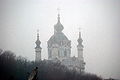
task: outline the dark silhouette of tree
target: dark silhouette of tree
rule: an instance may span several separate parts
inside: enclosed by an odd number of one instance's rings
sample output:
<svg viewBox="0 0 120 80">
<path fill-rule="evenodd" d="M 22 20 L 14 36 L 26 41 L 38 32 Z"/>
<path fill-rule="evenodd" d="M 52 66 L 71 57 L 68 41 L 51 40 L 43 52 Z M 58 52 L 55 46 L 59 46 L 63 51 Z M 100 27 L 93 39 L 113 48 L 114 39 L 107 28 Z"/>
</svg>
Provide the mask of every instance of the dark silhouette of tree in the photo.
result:
<svg viewBox="0 0 120 80">
<path fill-rule="evenodd" d="M 59 62 L 53 62 L 49 60 L 45 60 L 37 62 L 32 61 L 28 61 L 26 58 L 20 57 L 22 56 L 16 57 L 16 56 L 13 52 L 9 51 L 3 51 L 1 55 L 0 56 L 0 80 L 28 80 L 28 76 L 29 76 L 31 71 L 36 67 L 38 67 L 38 76 L 37 74 L 38 80 L 102 80 L 102 78 L 101 78 L 96 75 L 88 73 L 80 73 L 74 70 L 70 70 Z"/>
<path fill-rule="evenodd" d="M 0 56 L 2 54 L 3 50 L 1 48 L 0 51 Z"/>
</svg>

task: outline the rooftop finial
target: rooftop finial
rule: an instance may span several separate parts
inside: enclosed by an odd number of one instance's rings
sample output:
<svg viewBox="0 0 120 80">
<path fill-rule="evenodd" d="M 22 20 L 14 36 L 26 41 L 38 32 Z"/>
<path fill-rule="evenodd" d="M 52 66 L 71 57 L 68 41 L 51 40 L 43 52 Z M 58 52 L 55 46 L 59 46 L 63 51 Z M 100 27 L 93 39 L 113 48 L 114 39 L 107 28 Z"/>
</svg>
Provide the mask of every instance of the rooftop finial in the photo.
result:
<svg viewBox="0 0 120 80">
<path fill-rule="evenodd" d="M 77 28 L 79 29 L 79 38 L 81 38 L 81 27 Z"/>
<path fill-rule="evenodd" d="M 37 29 L 37 39 L 39 39 L 39 29 Z"/>
<path fill-rule="evenodd" d="M 81 28 L 79 26 L 79 37 L 77 41 L 78 41 L 78 45 L 84 46 L 82 44 L 83 39 L 82 41 L 81 34 Z"/>
<path fill-rule="evenodd" d="M 58 21 L 60 21 L 60 8 L 57 8 L 58 14 Z"/>
<path fill-rule="evenodd" d="M 39 39 L 39 30 L 37 30 L 37 39 L 35 43 L 36 43 L 36 48 L 39 48 L 41 43 Z"/>
</svg>

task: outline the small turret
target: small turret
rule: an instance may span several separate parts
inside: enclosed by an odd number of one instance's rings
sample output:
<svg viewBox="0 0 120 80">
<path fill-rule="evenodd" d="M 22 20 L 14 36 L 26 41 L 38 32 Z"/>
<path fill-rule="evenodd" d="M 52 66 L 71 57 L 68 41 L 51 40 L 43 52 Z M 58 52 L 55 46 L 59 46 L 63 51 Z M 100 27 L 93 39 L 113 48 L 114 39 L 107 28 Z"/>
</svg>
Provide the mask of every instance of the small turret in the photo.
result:
<svg viewBox="0 0 120 80">
<path fill-rule="evenodd" d="M 77 41 L 78 41 L 78 47 L 81 47 L 82 50 L 84 46 L 82 44 L 83 41 L 81 37 L 81 32 L 79 32 L 79 37 Z"/>
<path fill-rule="evenodd" d="M 85 64 L 83 56 L 83 50 L 84 46 L 82 44 L 83 41 L 81 37 L 81 32 L 79 30 L 79 37 L 77 41 L 78 41 L 77 49 L 78 51 L 78 59 L 80 60 L 81 64 L 81 71 L 84 72 L 85 66 Z"/>
<path fill-rule="evenodd" d="M 37 30 L 37 39 L 35 43 L 36 43 L 35 52 L 36 52 L 35 56 L 36 54 L 35 61 L 40 61 L 41 59 L 41 52 L 42 48 L 40 47 L 41 41 L 39 39 L 39 30 Z"/>
<path fill-rule="evenodd" d="M 83 58 L 83 48 L 84 46 L 82 44 L 83 41 L 81 37 L 81 32 L 79 30 L 79 37 L 77 41 L 78 41 L 77 49 L 78 51 L 78 58 L 82 60 Z"/>
</svg>

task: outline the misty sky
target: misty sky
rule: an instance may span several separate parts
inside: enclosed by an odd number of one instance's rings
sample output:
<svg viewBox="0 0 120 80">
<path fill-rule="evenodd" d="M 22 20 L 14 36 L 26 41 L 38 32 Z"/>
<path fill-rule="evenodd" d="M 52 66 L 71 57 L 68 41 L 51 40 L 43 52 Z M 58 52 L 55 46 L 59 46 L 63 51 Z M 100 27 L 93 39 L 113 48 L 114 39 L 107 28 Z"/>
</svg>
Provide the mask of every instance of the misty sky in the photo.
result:
<svg viewBox="0 0 120 80">
<path fill-rule="evenodd" d="M 54 27 L 53 27 L 57 22 L 57 8 L 60 7 L 61 9 L 60 14 L 61 18 L 61 22 L 64 26 L 64 30 L 63 31 L 68 38 L 68 39 L 72 41 L 72 56 L 77 56 L 77 50 L 76 45 L 77 47 L 78 32 L 78 28 L 80 27 L 82 28 L 81 32 L 82 32 L 83 43 L 84 47 L 84 57 L 86 64 L 86 72 L 94 73 L 100 75 L 98 76 L 107 77 L 120 78 L 120 41 L 120 9 L 120 0 L 0 0 L 0 48 L 4 50 L 10 50 L 19 56 L 20 55 L 25 57 L 30 60 L 34 60 L 35 58 L 35 54 L 34 50 L 35 46 L 36 36 L 37 29 L 39 29 L 42 50 L 42 59 L 47 59 L 47 42 L 49 38 L 53 35 L 54 31 Z"/>
</svg>

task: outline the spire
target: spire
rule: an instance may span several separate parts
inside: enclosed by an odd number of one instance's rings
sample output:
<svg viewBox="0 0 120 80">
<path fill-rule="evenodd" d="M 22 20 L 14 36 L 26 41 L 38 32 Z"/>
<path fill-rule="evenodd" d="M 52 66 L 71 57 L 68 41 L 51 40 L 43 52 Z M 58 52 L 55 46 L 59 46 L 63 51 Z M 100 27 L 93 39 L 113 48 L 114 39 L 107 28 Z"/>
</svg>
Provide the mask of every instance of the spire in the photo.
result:
<svg viewBox="0 0 120 80">
<path fill-rule="evenodd" d="M 79 38 L 81 38 L 81 28 L 79 28 Z"/>
<path fill-rule="evenodd" d="M 81 37 L 81 34 L 80 29 L 82 28 L 79 28 L 79 37 L 77 41 L 78 41 L 78 46 L 79 46 L 83 47 L 82 43 L 83 41 Z"/>
<path fill-rule="evenodd" d="M 40 61 L 41 59 L 41 52 L 42 48 L 40 46 L 41 43 L 39 39 L 39 30 L 37 30 L 37 39 L 35 43 L 36 43 L 35 52 L 36 54 L 35 61 Z"/>
<path fill-rule="evenodd" d="M 57 8 L 58 12 L 58 22 L 60 22 L 60 8 Z"/>
<path fill-rule="evenodd" d="M 39 40 L 39 30 L 37 30 L 37 40 Z"/>
<path fill-rule="evenodd" d="M 58 22 L 60 22 L 60 14 L 58 14 Z"/>
<path fill-rule="evenodd" d="M 34 48 L 41 48 L 40 45 L 41 43 L 39 39 L 39 30 L 37 30 L 37 39 L 35 43 L 36 43 L 36 47 Z"/>
<path fill-rule="evenodd" d="M 54 26 L 54 30 L 55 34 L 57 31 L 59 33 L 60 31 L 61 33 L 64 28 L 60 21 L 60 12 L 59 14 L 60 9 L 58 8 L 57 7 L 58 13 L 58 18 L 57 16 L 58 21 L 56 25 Z"/>
</svg>

